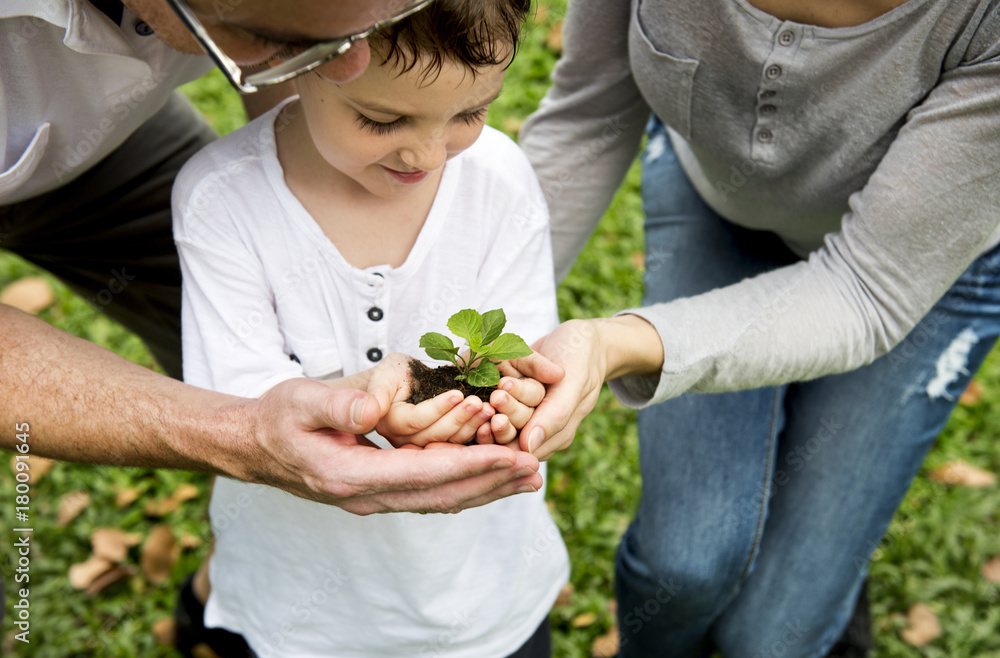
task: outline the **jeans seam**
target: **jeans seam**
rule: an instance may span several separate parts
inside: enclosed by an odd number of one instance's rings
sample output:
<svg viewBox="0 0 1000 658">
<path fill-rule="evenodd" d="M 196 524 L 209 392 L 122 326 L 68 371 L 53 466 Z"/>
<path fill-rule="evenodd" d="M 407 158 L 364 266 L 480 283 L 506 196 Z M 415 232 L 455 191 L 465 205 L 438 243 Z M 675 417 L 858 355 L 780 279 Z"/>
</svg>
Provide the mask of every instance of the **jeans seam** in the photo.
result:
<svg viewBox="0 0 1000 658">
<path fill-rule="evenodd" d="M 726 607 L 734 600 L 741 586 L 749 575 L 755 556 L 758 551 L 762 538 L 766 507 L 769 502 L 769 487 L 771 468 L 775 457 L 774 444 L 776 440 L 776 429 L 779 407 L 781 400 L 781 387 L 775 387 L 769 429 L 769 435 L 767 445 L 767 458 L 765 464 L 765 471 L 761 491 L 761 499 L 757 523 L 754 534 L 753 542 L 743 569 L 735 584 L 730 596 L 726 603 Z"/>
</svg>

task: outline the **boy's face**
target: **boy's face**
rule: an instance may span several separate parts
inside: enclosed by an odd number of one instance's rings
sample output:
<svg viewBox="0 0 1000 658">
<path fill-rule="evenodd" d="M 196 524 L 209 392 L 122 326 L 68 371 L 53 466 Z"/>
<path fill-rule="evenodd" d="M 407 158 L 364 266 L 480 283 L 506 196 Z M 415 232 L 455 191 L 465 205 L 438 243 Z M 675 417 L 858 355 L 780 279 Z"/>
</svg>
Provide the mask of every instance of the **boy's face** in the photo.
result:
<svg viewBox="0 0 1000 658">
<path fill-rule="evenodd" d="M 418 189 L 451 158 L 472 145 L 481 133 L 489 104 L 500 94 L 505 68 L 498 64 L 473 73 L 462 65 L 446 60 L 439 75 L 425 78 L 422 67 L 424 59 L 409 71 L 399 75 L 399 67 L 370 65 L 360 77 L 346 84 L 333 84 L 315 75 L 303 76 L 297 80 L 301 104 L 312 140 L 320 156 L 331 166 L 359 186 L 363 192 L 386 199 L 405 197 Z"/>
</svg>

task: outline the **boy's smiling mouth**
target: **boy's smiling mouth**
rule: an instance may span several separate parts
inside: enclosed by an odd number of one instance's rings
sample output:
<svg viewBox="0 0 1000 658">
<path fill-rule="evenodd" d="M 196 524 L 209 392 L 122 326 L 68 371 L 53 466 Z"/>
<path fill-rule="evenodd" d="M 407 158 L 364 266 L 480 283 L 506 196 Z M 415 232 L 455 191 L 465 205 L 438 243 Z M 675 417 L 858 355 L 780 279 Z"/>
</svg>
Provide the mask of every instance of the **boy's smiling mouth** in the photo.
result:
<svg viewBox="0 0 1000 658">
<path fill-rule="evenodd" d="M 418 170 L 409 172 L 400 171 L 381 165 L 380 165 L 391 177 L 400 182 L 406 184 L 412 184 L 421 182 L 427 177 L 430 172 L 422 170 Z"/>
</svg>

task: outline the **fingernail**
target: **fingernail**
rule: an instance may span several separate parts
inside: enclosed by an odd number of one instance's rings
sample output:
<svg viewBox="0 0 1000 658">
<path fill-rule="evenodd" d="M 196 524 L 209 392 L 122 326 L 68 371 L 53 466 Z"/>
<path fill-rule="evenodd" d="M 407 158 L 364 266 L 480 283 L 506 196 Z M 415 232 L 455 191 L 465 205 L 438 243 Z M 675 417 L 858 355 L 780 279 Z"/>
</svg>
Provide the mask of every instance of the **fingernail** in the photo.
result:
<svg viewBox="0 0 1000 658">
<path fill-rule="evenodd" d="M 505 460 L 501 460 L 496 462 L 492 465 L 492 470 L 499 470 L 509 468 L 513 465 L 511 461 Z"/>
<path fill-rule="evenodd" d="M 532 431 L 529 437 L 528 444 L 529 452 L 534 452 L 541 444 L 544 440 L 545 436 L 544 431 L 541 427 L 535 427 Z"/>
<path fill-rule="evenodd" d="M 449 402 L 454 406 L 460 404 L 464 400 L 464 396 L 459 392 L 455 390 L 449 399 Z"/>
<path fill-rule="evenodd" d="M 536 472 L 535 470 L 528 468 L 523 468 L 518 470 L 516 474 L 516 478 L 520 478 L 529 476 Z"/>
<path fill-rule="evenodd" d="M 364 420 L 364 412 L 367 400 L 366 398 L 358 398 L 351 404 L 350 413 L 351 419 L 354 424 L 359 426 L 363 424 Z"/>
<path fill-rule="evenodd" d="M 523 485 L 517 489 L 516 493 L 520 494 L 527 493 L 532 493 L 538 490 L 529 485 Z"/>
<path fill-rule="evenodd" d="M 503 379 L 500 384 L 500 389 L 507 391 L 512 391 L 514 385 L 512 381 L 508 379 Z"/>
</svg>

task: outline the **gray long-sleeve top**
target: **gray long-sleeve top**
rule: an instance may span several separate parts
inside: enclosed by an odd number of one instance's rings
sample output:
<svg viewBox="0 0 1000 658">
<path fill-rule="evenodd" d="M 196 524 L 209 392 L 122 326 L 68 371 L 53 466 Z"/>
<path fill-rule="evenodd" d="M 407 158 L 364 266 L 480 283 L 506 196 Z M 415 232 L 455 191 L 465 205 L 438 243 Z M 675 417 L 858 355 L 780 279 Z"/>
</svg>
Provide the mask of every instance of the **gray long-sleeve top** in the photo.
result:
<svg viewBox="0 0 1000 658">
<path fill-rule="evenodd" d="M 710 207 L 737 225 L 774 232 L 805 260 L 705 294 L 630 311 L 652 322 L 663 341 L 665 358 L 660 377 L 626 377 L 611 383 L 617 398 L 633 407 L 656 403 L 688 391 L 717 392 L 805 380 L 866 365 L 900 342 L 974 258 L 1000 241 L 1000 0 L 910 0 L 872 21 L 856 27 L 824 28 L 779 20 L 742 0 L 573 0 L 564 26 L 565 51 L 539 110 L 524 125 L 520 141 L 540 176 L 551 210 L 557 276 L 566 275 L 634 159 L 650 110 L 670 127 L 671 139 L 687 175 Z"/>
</svg>

